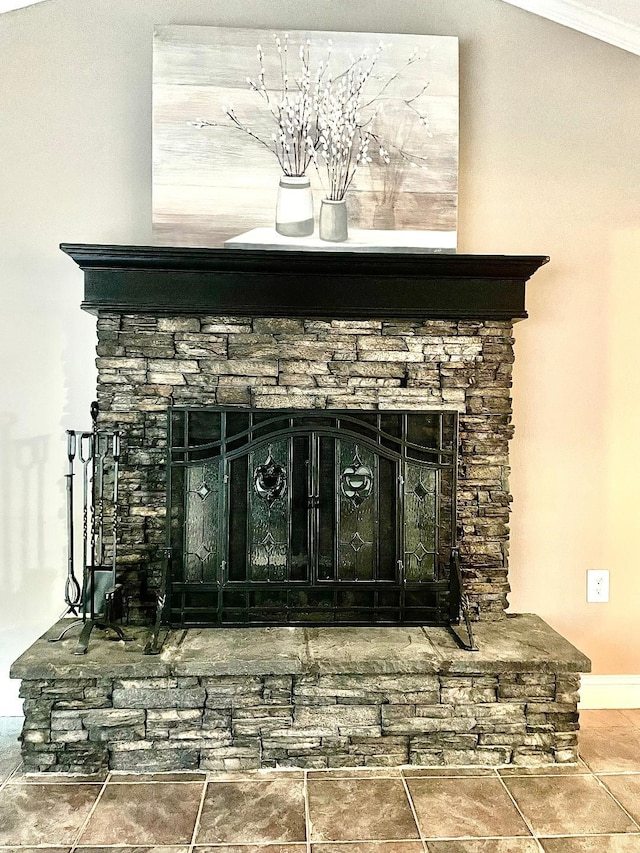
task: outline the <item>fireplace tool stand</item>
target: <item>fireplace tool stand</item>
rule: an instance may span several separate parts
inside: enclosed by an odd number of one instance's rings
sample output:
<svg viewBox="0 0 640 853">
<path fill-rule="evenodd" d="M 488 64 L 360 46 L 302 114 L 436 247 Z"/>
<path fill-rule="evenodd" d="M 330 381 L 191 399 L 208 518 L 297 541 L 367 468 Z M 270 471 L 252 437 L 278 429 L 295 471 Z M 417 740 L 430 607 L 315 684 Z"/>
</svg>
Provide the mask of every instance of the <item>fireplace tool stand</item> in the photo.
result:
<svg viewBox="0 0 640 853">
<path fill-rule="evenodd" d="M 68 554 L 64 599 L 67 606 L 66 614 L 79 616 L 57 636 L 49 642 L 60 642 L 73 628 L 82 627 L 73 653 L 79 655 L 87 652 L 90 637 L 94 628 L 113 632 L 118 640 L 129 641 L 119 623 L 125 614 L 125 605 L 121 584 L 116 583 L 116 572 L 119 512 L 118 481 L 121 450 L 121 437 L 118 431 L 112 433 L 97 430 L 98 403 L 91 404 L 92 428 L 91 432 L 67 430 L 67 455 L 68 463 L 66 479 Z M 82 585 L 77 579 L 75 569 L 76 538 L 74 520 L 74 469 L 76 458 L 80 461 L 82 484 Z M 108 527 L 110 527 L 111 553 L 107 553 Z"/>
</svg>

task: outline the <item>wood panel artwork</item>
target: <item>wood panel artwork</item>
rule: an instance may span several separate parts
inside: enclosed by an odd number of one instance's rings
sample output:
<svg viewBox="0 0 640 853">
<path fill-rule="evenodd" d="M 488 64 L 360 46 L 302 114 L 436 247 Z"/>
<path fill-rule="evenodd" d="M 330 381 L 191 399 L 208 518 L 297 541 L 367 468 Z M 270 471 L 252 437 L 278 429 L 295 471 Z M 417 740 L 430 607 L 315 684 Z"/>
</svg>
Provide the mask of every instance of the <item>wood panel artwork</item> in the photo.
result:
<svg viewBox="0 0 640 853">
<path fill-rule="evenodd" d="M 259 80 L 258 44 L 262 47 L 265 86 L 277 100 L 283 83 L 276 37 L 284 44 L 285 34 L 261 30 L 191 26 L 158 27 L 154 40 L 153 99 L 153 239 L 160 245 L 215 247 L 254 228 L 273 225 L 281 167 L 271 147 L 277 124 L 259 93 L 251 88 L 247 79 Z M 366 66 L 378 50 L 378 57 L 363 91 L 359 119 L 384 144 L 390 162 L 382 162 L 372 144 L 370 150 L 372 162 L 359 166 L 347 196 L 350 226 L 363 229 L 435 231 L 455 236 L 457 226 L 458 162 L 458 40 L 454 37 L 354 33 L 290 31 L 287 38 L 289 82 L 300 74 L 300 47 L 307 49 L 312 76 L 330 53 L 329 72 L 334 79 L 355 62 Z M 312 164 L 307 171 L 314 193 L 316 221 L 326 181 Z M 245 129 L 235 128 L 224 111 L 231 107 Z"/>
</svg>

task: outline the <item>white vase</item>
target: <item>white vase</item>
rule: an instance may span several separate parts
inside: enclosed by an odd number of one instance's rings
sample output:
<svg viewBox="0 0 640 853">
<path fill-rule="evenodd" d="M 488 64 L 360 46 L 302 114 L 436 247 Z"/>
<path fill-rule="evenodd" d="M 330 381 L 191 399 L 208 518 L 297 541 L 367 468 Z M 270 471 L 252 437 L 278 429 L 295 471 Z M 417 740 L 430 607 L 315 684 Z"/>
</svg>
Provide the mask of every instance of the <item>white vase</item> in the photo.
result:
<svg viewBox="0 0 640 853">
<path fill-rule="evenodd" d="M 309 178 L 305 176 L 290 176 L 282 175 L 279 184 L 275 220 L 275 226 L 276 232 L 284 236 L 293 237 L 304 237 L 313 234 L 314 227 L 313 206 L 313 198 Z"/>
<path fill-rule="evenodd" d="M 322 240 L 334 242 L 342 242 L 348 239 L 348 221 L 346 199 L 337 200 L 322 199 L 319 222 L 319 235 Z"/>
</svg>

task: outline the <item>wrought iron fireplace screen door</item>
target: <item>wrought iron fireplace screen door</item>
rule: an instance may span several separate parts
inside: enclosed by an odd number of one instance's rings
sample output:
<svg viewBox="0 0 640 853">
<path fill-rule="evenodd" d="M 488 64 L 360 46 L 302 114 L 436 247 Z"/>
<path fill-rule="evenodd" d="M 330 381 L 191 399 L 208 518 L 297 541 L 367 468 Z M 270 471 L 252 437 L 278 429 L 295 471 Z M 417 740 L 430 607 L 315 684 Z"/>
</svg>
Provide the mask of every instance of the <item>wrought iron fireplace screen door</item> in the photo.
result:
<svg viewBox="0 0 640 853">
<path fill-rule="evenodd" d="M 457 415 L 451 412 L 325 412 L 171 408 L 169 415 L 168 511 L 169 576 L 165 620 L 176 626 L 271 624 L 447 624 L 451 613 L 449 563 L 454 534 Z"/>
</svg>

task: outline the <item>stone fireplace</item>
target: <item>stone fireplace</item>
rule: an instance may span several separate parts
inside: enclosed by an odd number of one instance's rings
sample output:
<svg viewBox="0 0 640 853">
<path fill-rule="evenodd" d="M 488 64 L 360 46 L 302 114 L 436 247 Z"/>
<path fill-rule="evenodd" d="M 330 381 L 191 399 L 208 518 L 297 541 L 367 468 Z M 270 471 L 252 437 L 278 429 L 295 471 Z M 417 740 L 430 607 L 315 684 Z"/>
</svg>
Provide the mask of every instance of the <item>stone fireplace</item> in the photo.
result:
<svg viewBox="0 0 640 853">
<path fill-rule="evenodd" d="M 579 672 L 589 669 L 588 660 L 535 616 L 508 617 L 509 463 L 514 321 L 525 318 L 525 282 L 547 258 L 63 246 L 85 272 L 85 309 L 96 313 L 99 424 L 122 432 L 118 568 L 136 641 L 110 650 L 95 638 L 85 661 L 70 661 L 64 647 L 33 647 L 13 667 L 25 694 L 24 760 L 32 769 L 222 769 L 273 766 L 321 767 L 390 764 L 542 763 L 575 761 Z M 474 624 L 479 651 L 465 651 L 444 626 L 458 621 L 461 603 Z M 166 635 L 160 656 L 143 658 L 144 633 L 157 617 Z M 298 627 L 207 628 L 236 624 Z"/>
</svg>

